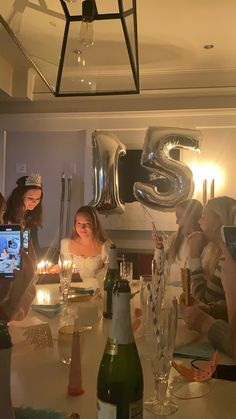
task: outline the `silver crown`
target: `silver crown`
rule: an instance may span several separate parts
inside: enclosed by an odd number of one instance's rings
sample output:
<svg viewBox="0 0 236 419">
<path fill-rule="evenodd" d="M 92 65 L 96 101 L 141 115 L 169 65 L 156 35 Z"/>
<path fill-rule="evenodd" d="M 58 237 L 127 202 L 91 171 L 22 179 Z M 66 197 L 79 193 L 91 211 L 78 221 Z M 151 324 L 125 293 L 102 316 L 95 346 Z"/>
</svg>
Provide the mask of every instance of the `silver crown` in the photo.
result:
<svg viewBox="0 0 236 419">
<path fill-rule="evenodd" d="M 25 182 L 25 186 L 36 186 L 41 188 L 42 186 L 41 177 L 40 175 L 36 173 L 33 173 L 31 174 L 27 177 Z"/>
</svg>

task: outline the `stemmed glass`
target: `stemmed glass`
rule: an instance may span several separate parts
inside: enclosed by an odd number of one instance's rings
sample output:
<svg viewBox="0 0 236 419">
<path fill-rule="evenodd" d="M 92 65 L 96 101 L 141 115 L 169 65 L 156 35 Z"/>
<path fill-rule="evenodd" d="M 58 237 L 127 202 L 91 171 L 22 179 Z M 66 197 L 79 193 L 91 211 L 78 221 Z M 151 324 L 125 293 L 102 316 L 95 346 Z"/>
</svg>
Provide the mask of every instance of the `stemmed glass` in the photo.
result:
<svg viewBox="0 0 236 419">
<path fill-rule="evenodd" d="M 160 305 L 156 307 L 156 320 L 154 326 L 154 331 L 155 339 L 152 340 L 153 344 L 151 359 L 152 369 L 154 378 L 156 398 L 150 403 L 145 404 L 146 409 L 157 415 L 169 415 L 175 412 L 179 407 L 169 398 L 167 398 L 167 392 L 169 376 L 172 363 L 175 340 L 177 325 L 177 301 L 174 297 L 172 301 L 164 299 Z"/>
<path fill-rule="evenodd" d="M 62 301 L 67 303 L 68 299 L 69 290 L 71 282 L 73 270 L 73 255 L 69 253 L 65 254 L 60 254 L 59 264 L 60 270 L 60 280 L 62 295 Z"/>
</svg>

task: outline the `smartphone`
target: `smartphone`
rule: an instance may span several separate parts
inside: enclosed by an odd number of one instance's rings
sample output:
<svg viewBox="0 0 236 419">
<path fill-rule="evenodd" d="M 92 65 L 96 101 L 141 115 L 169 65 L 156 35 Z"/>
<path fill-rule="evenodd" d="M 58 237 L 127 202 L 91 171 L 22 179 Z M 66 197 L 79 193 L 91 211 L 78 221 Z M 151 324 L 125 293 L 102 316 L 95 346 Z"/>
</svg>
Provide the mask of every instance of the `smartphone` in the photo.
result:
<svg viewBox="0 0 236 419">
<path fill-rule="evenodd" d="M 14 277 L 14 269 L 20 270 L 21 266 L 21 252 L 20 254 L 21 248 L 22 239 L 21 226 L 19 225 L 14 225 L 9 224 L 5 225 L 0 225 L 0 278 L 7 278 L 13 281 Z"/>
<path fill-rule="evenodd" d="M 236 226 L 222 226 L 221 231 L 222 238 L 224 242 L 225 242 L 228 249 L 233 260 L 236 262 Z"/>
<path fill-rule="evenodd" d="M 29 253 L 29 230 L 24 230 L 23 233 L 23 248 L 26 253 Z"/>
</svg>

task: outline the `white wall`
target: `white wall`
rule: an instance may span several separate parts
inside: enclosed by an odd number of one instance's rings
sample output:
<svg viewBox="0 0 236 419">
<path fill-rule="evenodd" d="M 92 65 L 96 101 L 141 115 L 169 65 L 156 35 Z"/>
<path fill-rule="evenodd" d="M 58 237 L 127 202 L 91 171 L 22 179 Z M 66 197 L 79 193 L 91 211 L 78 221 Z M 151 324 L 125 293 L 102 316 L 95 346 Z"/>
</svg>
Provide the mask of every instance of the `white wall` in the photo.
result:
<svg viewBox="0 0 236 419">
<path fill-rule="evenodd" d="M 50 179 L 51 164 L 56 165 L 52 144 L 57 144 L 57 148 L 63 151 L 64 138 L 77 138 L 78 143 L 74 144 L 75 150 L 73 157 L 77 154 L 78 145 L 84 144 L 85 148 L 78 158 L 81 164 L 80 181 L 83 168 L 84 183 L 86 186 L 84 190 L 84 203 L 88 203 L 92 197 L 93 193 L 92 183 L 91 134 L 96 129 L 105 129 L 115 132 L 123 143 L 129 148 L 142 148 L 145 132 L 148 126 L 165 126 L 198 129 L 202 132 L 203 138 L 200 155 L 190 152 L 182 152 L 182 158 L 185 163 L 200 165 L 195 178 L 201 187 L 196 197 L 202 199 L 201 183 L 204 176 L 201 164 L 214 165 L 221 169 L 222 175 L 220 180 L 216 178 L 216 195 L 225 194 L 236 197 L 235 179 L 236 143 L 236 109 L 220 109 L 218 110 L 194 110 L 145 112 L 95 113 L 54 114 L 4 115 L 0 116 L 0 130 L 6 129 L 8 139 L 14 137 L 15 148 L 9 149 L 9 158 L 16 162 L 20 155 L 23 160 L 22 147 L 25 137 L 32 146 L 31 151 L 28 150 L 28 163 L 33 168 L 37 163 L 46 179 Z M 151 228 L 151 218 L 154 218 L 160 230 L 172 230 L 176 229 L 174 214 L 148 210 L 151 216 L 144 212 L 139 203 L 127 204 L 124 215 L 112 215 L 103 219 L 104 225 L 110 230 L 119 230 L 125 232 L 119 238 L 119 245 L 123 247 L 140 248 L 144 249 L 151 248 L 152 244 L 148 237 L 147 233 Z M 50 225 L 55 219 L 51 206 L 51 200 L 56 187 L 48 180 L 48 193 L 44 200 L 46 230 L 50 229 Z M 44 142 L 43 154 L 48 156 L 48 164 L 39 162 L 39 154 L 38 145 Z M 63 165 L 61 160 L 60 164 L 55 167 L 56 177 L 58 182 Z M 55 199 L 59 204 L 59 188 Z M 16 178 L 15 171 L 10 179 Z M 60 151 L 61 159 L 65 152 Z M 84 134 L 77 134 L 83 129 Z M 37 147 L 37 154 L 33 152 Z M 130 234 L 126 232 L 130 229 Z"/>
</svg>

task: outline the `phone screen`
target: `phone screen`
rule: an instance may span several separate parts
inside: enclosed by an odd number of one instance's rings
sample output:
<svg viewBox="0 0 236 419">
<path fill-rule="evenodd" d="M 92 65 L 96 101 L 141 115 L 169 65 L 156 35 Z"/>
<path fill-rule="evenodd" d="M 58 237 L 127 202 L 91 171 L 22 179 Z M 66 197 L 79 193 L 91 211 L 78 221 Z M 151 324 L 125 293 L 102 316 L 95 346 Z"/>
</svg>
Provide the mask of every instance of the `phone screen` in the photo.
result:
<svg viewBox="0 0 236 419">
<path fill-rule="evenodd" d="M 26 253 L 30 252 L 29 251 L 29 230 L 24 230 L 23 233 L 23 248 Z"/>
<path fill-rule="evenodd" d="M 223 236 L 223 240 L 224 240 L 233 260 L 236 261 L 236 226 L 223 226 L 222 228 Z"/>
<path fill-rule="evenodd" d="M 20 225 L 6 225 L 0 225 L 0 278 L 5 278 L 14 279 L 14 271 L 15 269 L 19 270 L 21 267 L 21 257 L 20 253 L 21 247 L 21 229 Z"/>
</svg>

